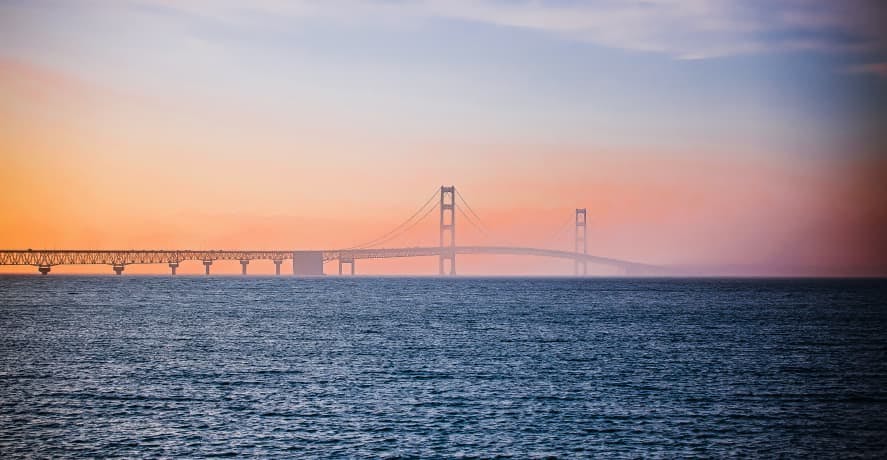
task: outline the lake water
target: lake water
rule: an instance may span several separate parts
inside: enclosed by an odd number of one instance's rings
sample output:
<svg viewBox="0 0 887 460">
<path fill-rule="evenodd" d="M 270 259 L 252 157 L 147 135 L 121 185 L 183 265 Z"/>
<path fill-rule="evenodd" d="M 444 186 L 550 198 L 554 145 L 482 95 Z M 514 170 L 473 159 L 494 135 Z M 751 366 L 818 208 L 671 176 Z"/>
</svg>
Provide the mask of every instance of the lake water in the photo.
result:
<svg viewBox="0 0 887 460">
<path fill-rule="evenodd" d="M 785 457 L 887 456 L 887 280 L 713 280 L 531 279 L 138 277 L 0 276 L 0 457 L 199 457 L 203 456 L 314 457 L 589 457 L 781 456 Z"/>
</svg>

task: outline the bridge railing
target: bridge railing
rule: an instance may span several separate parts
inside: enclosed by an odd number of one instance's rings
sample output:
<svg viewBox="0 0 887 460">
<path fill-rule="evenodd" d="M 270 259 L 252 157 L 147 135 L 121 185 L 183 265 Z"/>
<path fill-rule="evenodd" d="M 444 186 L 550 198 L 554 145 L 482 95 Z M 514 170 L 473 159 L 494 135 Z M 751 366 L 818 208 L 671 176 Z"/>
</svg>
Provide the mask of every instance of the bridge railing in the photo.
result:
<svg viewBox="0 0 887 460">
<path fill-rule="evenodd" d="M 284 260 L 293 258 L 293 251 L 227 251 L 223 250 L 211 251 L 177 250 L 27 250 L 2 250 L 0 254 L 0 265 L 43 265 L 100 264 L 115 265 L 175 263 L 190 260 L 206 261 L 225 260 Z"/>
<path fill-rule="evenodd" d="M 624 269 L 628 273 L 662 273 L 663 269 L 657 266 L 575 252 L 523 247 L 489 246 L 458 246 L 454 248 L 428 247 L 386 248 L 376 249 L 347 249 L 314 251 L 268 250 L 253 251 L 247 250 L 46 250 L 0 250 L 0 265 L 29 265 L 42 267 L 60 265 L 83 265 L 88 264 L 121 266 L 135 264 L 175 264 L 190 260 L 208 263 L 221 260 L 236 260 L 245 263 L 252 260 L 271 260 L 278 264 L 284 260 L 293 259 L 295 254 L 306 253 L 320 254 L 322 262 L 367 259 L 437 256 L 443 251 L 453 251 L 458 254 L 491 254 L 548 257 L 574 260 Z"/>
</svg>

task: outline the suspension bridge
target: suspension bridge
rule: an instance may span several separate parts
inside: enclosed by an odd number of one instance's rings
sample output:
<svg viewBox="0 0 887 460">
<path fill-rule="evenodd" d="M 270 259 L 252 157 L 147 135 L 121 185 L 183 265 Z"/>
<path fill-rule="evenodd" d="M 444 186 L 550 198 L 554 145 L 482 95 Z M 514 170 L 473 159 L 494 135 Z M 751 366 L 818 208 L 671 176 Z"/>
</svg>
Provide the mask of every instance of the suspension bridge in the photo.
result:
<svg viewBox="0 0 887 460">
<path fill-rule="evenodd" d="M 573 251 L 527 247 L 462 245 L 456 245 L 456 213 L 482 233 L 487 234 L 483 221 L 454 186 L 441 186 L 414 214 L 385 234 L 359 245 L 341 249 L 317 250 L 59 250 L 0 250 L 0 265 L 21 265 L 37 267 L 39 273 L 46 275 L 57 265 L 109 265 L 117 275 L 121 275 L 128 264 L 167 264 L 174 276 L 181 262 L 198 261 L 204 265 L 206 275 L 211 274 L 211 267 L 215 261 L 239 261 L 242 267 L 242 274 L 247 275 L 250 261 L 269 260 L 275 264 L 275 274 L 280 275 L 284 261 L 291 261 L 294 276 L 324 276 L 323 266 L 328 262 L 338 262 L 338 275 L 343 275 L 346 265 L 351 276 L 356 273 L 356 260 L 416 257 L 437 257 L 439 275 L 456 275 L 456 255 L 476 254 L 548 257 L 574 261 L 574 275 L 587 276 L 589 263 L 619 269 L 627 275 L 647 275 L 663 273 L 663 267 L 588 254 L 587 235 L 587 212 L 585 208 L 576 209 L 572 223 L 574 238 Z M 439 211 L 439 244 L 435 246 L 398 247 L 390 248 L 382 246 L 404 235 L 430 216 L 435 211 Z"/>
</svg>

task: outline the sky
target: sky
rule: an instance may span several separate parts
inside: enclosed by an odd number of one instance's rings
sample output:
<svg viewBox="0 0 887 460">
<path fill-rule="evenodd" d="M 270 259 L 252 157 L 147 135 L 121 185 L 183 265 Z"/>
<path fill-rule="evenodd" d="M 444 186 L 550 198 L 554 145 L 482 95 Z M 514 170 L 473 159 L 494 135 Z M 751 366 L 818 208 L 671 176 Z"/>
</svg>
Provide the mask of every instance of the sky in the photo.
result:
<svg viewBox="0 0 887 460">
<path fill-rule="evenodd" d="M 458 219 L 457 242 L 573 249 L 570 221 L 575 208 L 588 208 L 590 254 L 675 267 L 694 274 L 861 276 L 887 276 L 887 6 L 875 0 L 654 0 L 638 1 L 424 0 L 228 1 L 107 0 L 83 1 L 0 0 L 0 247 L 9 249 L 152 248 L 177 249 L 315 249 L 349 247 L 383 234 L 406 219 L 441 185 L 455 185 L 481 218 L 485 233 Z M 462 274 L 570 274 L 571 262 L 536 258 L 460 256 Z M 438 261 L 426 259 L 357 262 L 358 274 L 434 274 Z M 390 246 L 438 245 L 435 214 Z M 110 273 L 110 267 L 54 267 L 53 273 Z M 131 266 L 126 273 L 166 273 L 166 266 Z M 217 273 L 239 273 L 240 265 L 235 262 L 213 266 Z M 273 273 L 271 261 L 249 266 L 253 273 Z M 203 266 L 197 262 L 182 265 L 181 273 L 201 273 Z M 33 267 L 0 267 L 0 272 L 37 272 Z"/>
</svg>

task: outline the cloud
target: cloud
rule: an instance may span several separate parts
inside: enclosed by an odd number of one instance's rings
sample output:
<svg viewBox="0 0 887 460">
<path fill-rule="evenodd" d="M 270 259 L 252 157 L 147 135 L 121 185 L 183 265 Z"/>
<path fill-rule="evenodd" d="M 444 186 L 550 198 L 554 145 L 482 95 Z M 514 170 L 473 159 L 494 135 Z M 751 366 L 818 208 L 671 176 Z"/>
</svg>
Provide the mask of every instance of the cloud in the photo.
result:
<svg viewBox="0 0 887 460">
<path fill-rule="evenodd" d="M 423 9 L 429 14 L 541 31 L 572 39 L 622 49 L 665 53 L 680 58 L 702 58 L 754 53 L 801 50 L 832 51 L 869 49 L 883 45 L 885 38 L 882 30 L 887 8 L 873 0 L 850 0 L 843 2 L 824 0 L 783 0 L 761 1 L 737 0 L 651 0 L 635 1 L 613 0 L 581 1 L 512 1 L 425 0 L 409 4 Z"/>
<path fill-rule="evenodd" d="M 846 73 L 857 74 L 868 74 L 875 75 L 881 77 L 887 78 L 887 62 L 878 62 L 876 63 L 872 63 L 853 66 L 846 69 Z"/>
<path fill-rule="evenodd" d="M 0 56 L 0 88 L 8 90 L 11 97 L 9 101 L 48 102 L 59 104 L 65 101 L 82 103 L 88 101 L 93 101 L 102 97 L 118 95 L 111 90 L 96 85 L 67 72 L 38 64 L 28 60 Z"/>
<path fill-rule="evenodd" d="M 840 52 L 887 50 L 887 3 L 879 0 L 500 0 L 189 0 L 130 0 L 129 6 L 138 9 L 181 13 L 231 26 L 255 26 L 262 17 L 315 17 L 346 21 L 393 21 L 438 18 L 465 21 L 535 31 L 568 40 L 627 50 L 665 54 L 676 58 L 693 59 L 787 51 Z M 95 0 L 94 4 L 120 8 L 121 2 L 107 0 Z"/>
<path fill-rule="evenodd" d="M 877 0 L 647 0 L 304 0 L 298 1 L 260 0 L 246 6 L 231 2 L 226 3 L 232 12 L 257 11 L 275 15 L 316 16 L 367 19 L 399 17 L 427 17 L 453 19 L 538 31 L 567 39 L 620 49 L 667 54 L 679 58 L 689 59 L 769 52 L 805 50 L 828 52 L 868 50 L 883 48 L 887 38 L 883 26 L 887 21 L 887 5 Z M 174 5 L 166 0 L 156 0 L 167 6 Z M 204 5 L 218 7 L 220 2 Z"/>
</svg>

